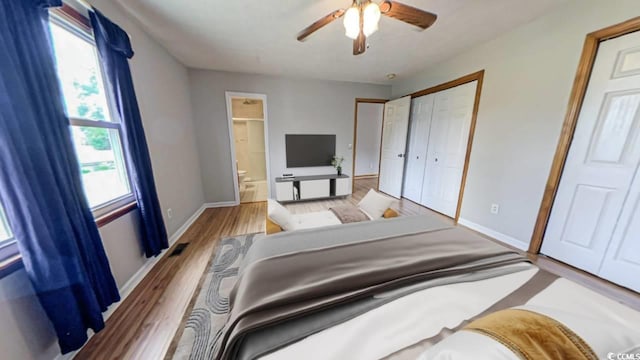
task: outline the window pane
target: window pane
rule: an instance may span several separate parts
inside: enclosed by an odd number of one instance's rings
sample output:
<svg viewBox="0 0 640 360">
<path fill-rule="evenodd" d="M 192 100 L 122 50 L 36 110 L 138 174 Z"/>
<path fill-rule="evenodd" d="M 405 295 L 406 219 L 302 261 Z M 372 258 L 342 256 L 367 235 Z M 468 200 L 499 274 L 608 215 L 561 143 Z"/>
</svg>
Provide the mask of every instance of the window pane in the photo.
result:
<svg viewBox="0 0 640 360">
<path fill-rule="evenodd" d="M 84 188 L 91 208 L 95 208 L 108 202 L 131 193 L 127 177 L 121 143 L 118 130 L 96 127 L 73 126 L 73 135 L 76 150 L 80 163 Z"/>
<path fill-rule="evenodd" d="M 1 243 L 12 238 L 13 236 L 11 232 L 5 215 L 4 210 L 0 204 L 0 243 Z"/>
<path fill-rule="evenodd" d="M 58 72 L 64 96 L 68 117 L 92 120 L 111 121 L 108 111 L 107 100 L 105 95 L 101 72 L 99 67 L 95 45 L 66 29 L 52 22 L 51 28 Z"/>
</svg>

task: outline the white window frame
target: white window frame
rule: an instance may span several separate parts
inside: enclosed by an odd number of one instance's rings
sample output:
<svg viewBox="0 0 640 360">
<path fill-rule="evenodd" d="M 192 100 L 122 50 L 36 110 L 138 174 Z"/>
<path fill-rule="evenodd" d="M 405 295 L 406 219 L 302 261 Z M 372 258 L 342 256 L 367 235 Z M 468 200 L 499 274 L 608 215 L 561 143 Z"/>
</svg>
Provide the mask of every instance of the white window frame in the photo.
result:
<svg viewBox="0 0 640 360">
<path fill-rule="evenodd" d="M 97 63 L 102 80 L 102 89 L 107 101 L 107 107 L 106 111 L 109 121 L 94 120 L 68 116 L 71 127 L 88 127 L 101 128 L 109 130 L 117 130 L 119 140 L 119 144 L 110 144 L 113 146 L 119 146 L 123 157 L 123 164 L 129 188 L 129 193 L 93 207 L 91 209 L 95 218 L 99 217 L 116 210 L 136 201 L 133 191 L 133 186 L 130 175 L 129 166 L 123 143 L 123 136 L 122 125 L 118 118 L 111 115 L 117 113 L 114 101 L 109 91 L 104 70 L 100 65 L 99 56 L 93 33 L 89 33 L 54 13 L 50 18 L 50 22 L 64 29 L 93 46 L 96 53 Z"/>
</svg>

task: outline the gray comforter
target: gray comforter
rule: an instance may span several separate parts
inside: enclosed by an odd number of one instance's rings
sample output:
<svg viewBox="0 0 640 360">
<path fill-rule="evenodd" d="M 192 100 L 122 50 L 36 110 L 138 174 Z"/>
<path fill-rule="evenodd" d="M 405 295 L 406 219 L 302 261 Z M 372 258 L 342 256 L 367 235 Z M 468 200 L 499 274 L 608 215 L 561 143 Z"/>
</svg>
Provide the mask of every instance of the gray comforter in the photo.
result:
<svg viewBox="0 0 640 360">
<path fill-rule="evenodd" d="M 434 225 L 433 230 L 396 236 L 384 236 L 371 240 L 354 240 L 362 237 L 341 232 L 350 240 L 332 239 L 325 234 L 316 238 L 309 236 L 309 241 L 303 245 L 290 245 L 281 238 L 269 239 L 256 243 L 249 253 L 230 298 L 231 310 L 227 323 L 215 348 L 216 359 L 236 359 L 241 351 L 243 343 L 252 333 L 324 311 L 330 311 L 348 303 L 356 302 L 382 292 L 399 289 L 429 280 L 491 269 L 508 264 L 525 261 L 523 257 L 503 247 L 463 229 Z"/>
</svg>

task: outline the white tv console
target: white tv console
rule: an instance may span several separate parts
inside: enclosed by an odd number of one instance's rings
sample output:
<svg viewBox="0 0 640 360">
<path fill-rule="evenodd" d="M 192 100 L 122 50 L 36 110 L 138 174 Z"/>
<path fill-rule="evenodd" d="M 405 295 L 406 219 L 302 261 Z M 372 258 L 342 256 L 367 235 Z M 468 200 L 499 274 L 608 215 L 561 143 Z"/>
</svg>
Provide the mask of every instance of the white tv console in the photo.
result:
<svg viewBox="0 0 640 360">
<path fill-rule="evenodd" d="M 343 175 L 333 174 L 329 175 L 298 176 L 290 177 L 278 177 L 275 179 L 276 185 L 276 200 L 282 202 L 289 202 L 322 199 L 347 196 L 351 194 L 349 183 L 351 178 L 347 175 Z"/>
</svg>

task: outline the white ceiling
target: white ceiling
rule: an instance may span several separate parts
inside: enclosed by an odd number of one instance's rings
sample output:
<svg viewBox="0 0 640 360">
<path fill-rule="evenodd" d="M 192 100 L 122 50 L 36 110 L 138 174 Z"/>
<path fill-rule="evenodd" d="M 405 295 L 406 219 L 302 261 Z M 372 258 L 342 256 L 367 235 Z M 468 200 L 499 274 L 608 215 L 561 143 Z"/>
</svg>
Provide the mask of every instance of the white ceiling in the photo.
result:
<svg viewBox="0 0 640 360">
<path fill-rule="evenodd" d="M 350 0 L 116 0 L 156 39 L 187 67 L 241 72 L 375 83 L 390 83 L 384 75 L 397 72 L 399 78 L 405 78 L 433 64 L 446 59 L 476 44 L 490 40 L 509 30 L 535 19 L 567 0 L 403 0 L 404 3 L 438 14 L 439 18 L 432 28 L 419 32 L 409 25 L 386 17 L 381 18 L 379 31 L 367 40 L 370 47 L 364 55 L 352 56 L 352 41 L 344 36 L 342 20 L 337 20 L 315 33 L 303 44 L 296 40 L 297 33 L 316 20 L 334 10 L 350 6 Z"/>
</svg>

